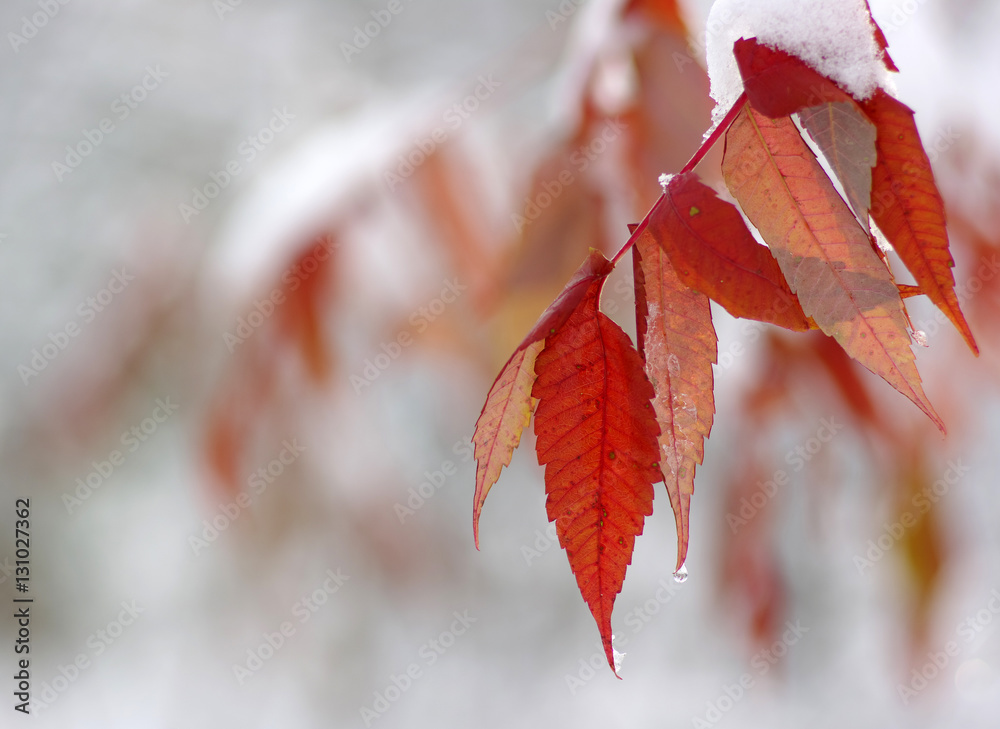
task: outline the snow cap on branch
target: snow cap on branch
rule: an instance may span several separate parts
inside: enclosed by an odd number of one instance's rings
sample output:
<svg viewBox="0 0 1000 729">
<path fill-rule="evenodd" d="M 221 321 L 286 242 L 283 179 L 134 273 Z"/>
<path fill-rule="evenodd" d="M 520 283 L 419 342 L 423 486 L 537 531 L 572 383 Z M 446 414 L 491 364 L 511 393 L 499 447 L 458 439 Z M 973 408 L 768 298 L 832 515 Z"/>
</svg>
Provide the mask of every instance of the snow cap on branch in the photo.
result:
<svg viewBox="0 0 1000 729">
<path fill-rule="evenodd" d="M 716 0 L 708 17 L 706 29 L 707 67 L 711 82 L 711 96 L 718 103 L 713 113 L 713 127 L 719 123 L 743 90 L 742 80 L 733 54 L 733 46 L 737 39 L 757 37 L 758 43 L 796 55 L 817 71 L 831 79 L 858 100 L 869 98 L 879 86 L 892 92 L 892 84 L 882 60 L 882 52 L 875 39 L 875 30 L 864 0 Z"/>
</svg>

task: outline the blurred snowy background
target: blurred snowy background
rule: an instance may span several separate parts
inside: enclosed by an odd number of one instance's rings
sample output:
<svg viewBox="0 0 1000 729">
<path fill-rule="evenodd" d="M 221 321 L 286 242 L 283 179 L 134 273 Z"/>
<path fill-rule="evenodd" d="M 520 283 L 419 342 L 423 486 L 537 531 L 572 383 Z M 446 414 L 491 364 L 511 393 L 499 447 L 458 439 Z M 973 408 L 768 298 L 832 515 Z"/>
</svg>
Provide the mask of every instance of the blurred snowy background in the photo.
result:
<svg viewBox="0 0 1000 729">
<path fill-rule="evenodd" d="M 354 727 L 993 726 L 1000 707 L 1000 520 L 996 247 L 1000 245 L 999 6 L 986 0 L 874 0 L 872 10 L 888 36 L 900 99 L 915 109 L 959 238 L 956 275 L 984 355 L 977 361 L 921 300 L 910 307 L 931 345 L 917 354 L 928 394 L 951 429 L 943 442 L 909 403 L 868 373 L 811 365 L 794 338 L 763 337 L 718 309 L 717 418 L 693 501 L 689 580 L 674 584 L 675 527 L 662 486 L 615 609 L 623 682 L 604 666 L 596 629 L 544 516 L 542 478 L 529 433 L 483 511 L 481 552 L 474 550 L 470 522 L 474 473 L 469 437 L 489 385 L 511 349 L 594 244 L 612 253 L 658 193 L 657 173 L 677 170 L 697 146 L 710 114 L 703 41 L 710 2 L 637 2 L 556 2 L 139 0 L 115 3 L 14 0 L 0 9 L 0 191 L 0 429 L 1 599 L 12 598 L 14 500 L 31 497 L 32 688 L 39 727 Z M 0 636 L 5 692 L 0 727 L 26 721 L 13 710 L 14 621 L 5 607 Z M 606 287 L 605 308 L 628 328 L 629 292 L 622 278 Z M 914 525 L 899 521 L 924 495 L 934 507 Z M 760 487 L 780 470 L 791 477 L 764 500 Z M 705 179 L 718 187 L 718 154 L 703 165 Z M 821 447 L 817 436 L 830 421 L 846 425 Z"/>
</svg>

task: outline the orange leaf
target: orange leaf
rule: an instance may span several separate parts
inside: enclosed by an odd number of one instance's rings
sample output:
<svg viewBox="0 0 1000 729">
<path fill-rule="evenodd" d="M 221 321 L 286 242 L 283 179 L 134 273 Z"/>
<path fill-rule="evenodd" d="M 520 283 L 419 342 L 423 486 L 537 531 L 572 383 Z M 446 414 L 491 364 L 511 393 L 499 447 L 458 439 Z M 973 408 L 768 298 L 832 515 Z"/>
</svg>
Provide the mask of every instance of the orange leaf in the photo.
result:
<svg viewBox="0 0 1000 729">
<path fill-rule="evenodd" d="M 723 170 L 727 185 L 769 245 L 806 315 L 812 316 L 823 332 L 834 337 L 847 353 L 909 398 L 944 431 L 944 426 L 924 394 L 909 341 L 902 301 L 889 271 L 873 251 L 869 239 L 839 195 L 789 118 L 771 120 L 746 105 L 726 134 Z"/>
<path fill-rule="evenodd" d="M 718 198 L 713 190 L 699 181 L 695 172 L 673 176 L 651 214 L 647 229 L 670 257 L 674 272 L 686 286 L 715 300 L 734 316 L 771 323 L 795 331 L 805 331 L 812 328 L 769 249 L 756 241 L 735 206 Z"/>
<path fill-rule="evenodd" d="M 556 299 L 547 309 L 504 366 L 491 387 L 474 432 L 475 454 L 477 470 L 473 517 L 474 540 L 478 549 L 478 525 L 483 504 L 490 490 L 498 479 L 502 469 L 509 464 L 514 450 L 520 442 L 521 433 L 528 422 L 535 404 L 531 396 L 532 383 L 535 379 L 534 364 L 545 337 L 561 328 L 590 289 L 591 284 L 596 281 L 603 281 L 613 267 L 599 252 L 593 251 Z"/>
<path fill-rule="evenodd" d="M 872 207 L 872 217 L 925 293 L 953 323 L 977 356 L 979 350 L 954 293 L 953 260 L 950 254 L 943 202 L 937 188 L 929 160 L 924 150 L 915 124 L 913 111 L 880 89 L 862 106 L 878 130 L 876 145 L 878 157 L 873 173 L 873 198 L 878 203 Z"/>
<path fill-rule="evenodd" d="M 309 375 L 317 382 L 323 383 L 330 374 L 332 358 L 324 338 L 324 306 L 332 288 L 335 267 L 337 262 L 335 252 L 339 244 L 332 233 L 324 233 L 316 236 L 307 247 L 302 249 L 293 265 L 288 270 L 297 271 L 296 286 L 286 285 L 286 304 L 279 309 L 278 321 L 284 334 L 298 345 Z M 320 258 L 321 252 L 326 254 L 324 258 Z M 288 284 L 282 279 L 282 285 Z M 308 273 L 312 267 L 314 272 Z"/>
<path fill-rule="evenodd" d="M 872 185 L 872 169 L 876 161 L 876 129 L 854 101 L 849 100 L 845 102 L 831 102 L 802 109 L 798 114 L 799 120 L 824 155 L 844 189 L 848 202 L 863 226 L 867 229 Z"/>
<path fill-rule="evenodd" d="M 545 466 L 548 520 L 555 521 L 560 542 L 566 552 L 580 590 L 597 623 L 609 665 L 615 670 L 611 628 L 611 613 L 633 551 L 635 537 L 643 532 L 644 518 L 652 513 L 653 483 L 660 480 L 657 438 L 659 431 L 650 401 L 655 394 L 643 371 L 642 361 L 624 331 L 598 309 L 603 278 L 592 281 L 568 319 L 546 338 L 545 348 L 538 356 L 535 367 L 537 377 L 531 394 L 539 400 L 535 417 L 536 448 L 539 463 Z"/>
<path fill-rule="evenodd" d="M 654 408 L 660 428 L 659 445 L 659 461 L 675 518 L 677 534 L 677 558 L 675 570 L 679 570 L 686 560 L 689 538 L 689 515 L 696 466 L 704 461 L 704 441 L 711 431 L 715 409 L 712 365 L 717 361 L 717 339 L 712 320 L 708 297 L 689 288 L 678 278 L 664 250 L 647 229 L 636 241 L 632 250 L 636 298 L 637 329 L 646 372 L 655 389 Z"/>
<path fill-rule="evenodd" d="M 686 37 L 687 31 L 678 6 L 677 0 L 630 0 L 621 14 L 625 17 L 629 17 L 638 12 L 643 13 L 665 29 L 673 32 L 682 37 Z"/>
</svg>

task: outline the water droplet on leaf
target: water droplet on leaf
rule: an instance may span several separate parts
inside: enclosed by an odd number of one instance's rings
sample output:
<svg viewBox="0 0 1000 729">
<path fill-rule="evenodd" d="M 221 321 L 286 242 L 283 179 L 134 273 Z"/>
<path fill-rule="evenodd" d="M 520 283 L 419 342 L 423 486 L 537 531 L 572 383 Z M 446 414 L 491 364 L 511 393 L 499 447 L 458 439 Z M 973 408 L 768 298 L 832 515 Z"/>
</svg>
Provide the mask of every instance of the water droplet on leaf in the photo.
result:
<svg viewBox="0 0 1000 729">
<path fill-rule="evenodd" d="M 685 582 L 688 578 L 688 571 L 686 565 L 682 565 L 673 575 L 675 582 L 680 583 Z"/>
</svg>

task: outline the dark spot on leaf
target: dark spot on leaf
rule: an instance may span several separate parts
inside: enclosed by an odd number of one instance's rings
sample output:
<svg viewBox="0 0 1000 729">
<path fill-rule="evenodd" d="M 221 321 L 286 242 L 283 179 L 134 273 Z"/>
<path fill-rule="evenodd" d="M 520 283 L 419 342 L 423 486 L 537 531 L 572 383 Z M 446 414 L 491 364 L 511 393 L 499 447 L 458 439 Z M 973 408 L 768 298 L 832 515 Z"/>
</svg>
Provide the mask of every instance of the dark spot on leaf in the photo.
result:
<svg viewBox="0 0 1000 729">
<path fill-rule="evenodd" d="M 614 451 L 610 451 L 608 454 L 608 455 L 609 460 L 613 460 L 617 457 L 616 456 Z"/>
<path fill-rule="evenodd" d="M 699 208 L 695 206 L 691 206 L 691 207 L 689 211 L 689 215 L 692 217 L 698 215 L 700 212 Z"/>
</svg>

